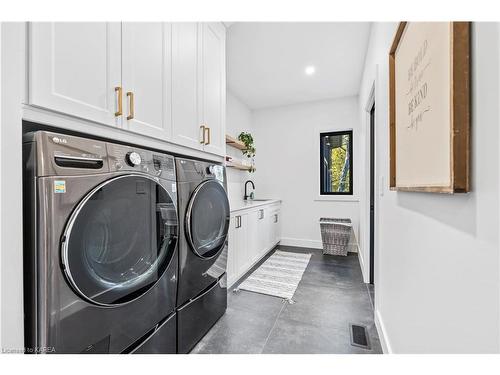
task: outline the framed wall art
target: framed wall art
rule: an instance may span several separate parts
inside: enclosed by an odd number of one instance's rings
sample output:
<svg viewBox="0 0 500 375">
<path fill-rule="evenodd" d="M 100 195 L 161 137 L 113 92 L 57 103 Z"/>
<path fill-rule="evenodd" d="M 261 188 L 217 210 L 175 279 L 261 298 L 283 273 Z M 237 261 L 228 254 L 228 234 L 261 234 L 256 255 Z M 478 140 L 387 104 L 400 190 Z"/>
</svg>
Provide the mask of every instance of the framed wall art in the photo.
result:
<svg viewBox="0 0 500 375">
<path fill-rule="evenodd" d="M 389 106 L 390 128 L 390 190 L 447 193 L 464 193 L 469 191 L 470 125 L 470 81 L 469 77 L 470 55 L 470 22 L 402 22 L 399 26 L 389 54 Z"/>
</svg>

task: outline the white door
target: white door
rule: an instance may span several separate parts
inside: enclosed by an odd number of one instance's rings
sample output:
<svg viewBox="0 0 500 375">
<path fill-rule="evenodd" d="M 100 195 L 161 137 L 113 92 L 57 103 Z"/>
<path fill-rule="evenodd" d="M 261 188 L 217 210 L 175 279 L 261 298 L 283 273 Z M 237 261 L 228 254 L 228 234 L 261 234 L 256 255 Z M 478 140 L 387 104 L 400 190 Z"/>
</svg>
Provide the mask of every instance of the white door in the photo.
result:
<svg viewBox="0 0 500 375">
<path fill-rule="evenodd" d="M 122 60 L 123 70 L 124 110 L 123 121 L 127 130 L 160 139 L 169 139 L 171 127 L 171 24 L 167 23 L 141 22 L 122 23 L 122 41 L 123 49 Z"/>
<path fill-rule="evenodd" d="M 100 123 L 112 126 L 120 126 L 121 119 L 119 114 L 115 115 L 118 110 L 118 92 L 114 87 L 121 87 L 121 31 L 120 23 L 89 22 L 58 22 L 54 23 L 36 22 L 29 25 L 29 103 L 33 105 Z"/>
<path fill-rule="evenodd" d="M 203 136 L 201 112 L 201 56 L 200 51 L 201 47 L 201 24 L 192 22 L 190 23 L 173 23 L 172 30 L 172 138 L 175 143 L 196 149 L 203 150 Z"/>
<path fill-rule="evenodd" d="M 204 23 L 202 27 L 202 103 L 203 120 L 202 123 L 207 129 L 206 134 L 204 151 L 220 155 L 225 155 L 225 115 L 226 93 L 225 50 L 225 29 L 223 25 L 219 23 Z"/>
</svg>

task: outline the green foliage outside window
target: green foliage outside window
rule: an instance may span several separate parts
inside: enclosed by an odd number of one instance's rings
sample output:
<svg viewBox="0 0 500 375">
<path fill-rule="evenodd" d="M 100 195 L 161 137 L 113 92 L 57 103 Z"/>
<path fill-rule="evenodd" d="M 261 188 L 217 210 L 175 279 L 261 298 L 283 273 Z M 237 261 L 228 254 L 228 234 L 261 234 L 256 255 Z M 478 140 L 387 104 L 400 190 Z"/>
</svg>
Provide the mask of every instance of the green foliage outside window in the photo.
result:
<svg viewBox="0 0 500 375">
<path fill-rule="evenodd" d="M 343 137 L 339 147 L 336 147 L 331 150 L 331 181 L 332 191 L 337 192 L 350 191 L 350 175 L 349 160 L 346 160 L 349 143 L 349 135 L 346 134 L 338 137 Z"/>
<path fill-rule="evenodd" d="M 320 133 L 320 195 L 353 195 L 353 186 L 352 176 L 353 172 L 352 159 L 352 130 L 347 130 L 343 131 L 337 131 Z"/>
</svg>

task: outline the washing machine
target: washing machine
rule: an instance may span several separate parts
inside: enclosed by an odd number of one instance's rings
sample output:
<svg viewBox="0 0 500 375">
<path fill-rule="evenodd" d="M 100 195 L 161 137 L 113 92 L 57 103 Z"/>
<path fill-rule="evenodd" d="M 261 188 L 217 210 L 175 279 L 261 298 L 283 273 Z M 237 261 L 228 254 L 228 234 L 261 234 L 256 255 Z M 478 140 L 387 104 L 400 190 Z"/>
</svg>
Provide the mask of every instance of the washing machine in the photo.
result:
<svg viewBox="0 0 500 375">
<path fill-rule="evenodd" d="M 188 353 L 224 313 L 227 306 L 226 268 L 227 264 L 227 238 L 230 216 L 225 167 L 216 163 L 176 157 L 176 164 L 178 184 L 178 205 L 180 222 L 179 239 L 179 272 L 177 304 L 178 353 Z"/>
<path fill-rule="evenodd" d="M 39 131 L 25 135 L 23 148 L 24 170 L 24 233 L 25 340 L 28 353 L 176 353 L 176 302 L 178 267 L 178 220 L 175 164 L 173 156 L 134 147 L 44 131 Z"/>
</svg>

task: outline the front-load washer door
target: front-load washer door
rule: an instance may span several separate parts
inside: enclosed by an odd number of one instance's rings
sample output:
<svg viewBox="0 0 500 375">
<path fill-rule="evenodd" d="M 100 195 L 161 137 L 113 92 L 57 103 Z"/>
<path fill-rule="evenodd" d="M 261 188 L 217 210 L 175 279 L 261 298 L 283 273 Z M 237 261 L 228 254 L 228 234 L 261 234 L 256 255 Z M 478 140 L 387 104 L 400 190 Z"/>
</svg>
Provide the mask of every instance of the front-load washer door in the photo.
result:
<svg viewBox="0 0 500 375">
<path fill-rule="evenodd" d="M 199 185 L 192 194 L 186 213 L 185 224 L 187 238 L 193 252 L 201 258 L 207 259 L 212 258 L 218 254 L 224 247 L 229 227 L 230 213 L 230 209 L 226 191 L 221 183 L 216 180 L 207 180 Z"/>
<path fill-rule="evenodd" d="M 104 182 L 91 191 L 77 206 L 70 217 L 62 239 L 62 264 L 67 279 L 75 291 L 87 300 L 98 305 L 113 306 L 127 303 L 138 298 L 149 290 L 160 278 L 168 266 L 176 250 L 178 231 L 178 225 L 175 199 L 155 179 L 137 174 L 130 174 L 113 178 Z"/>
</svg>

